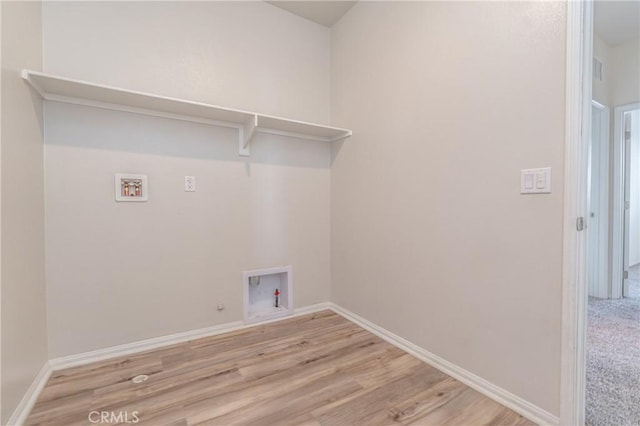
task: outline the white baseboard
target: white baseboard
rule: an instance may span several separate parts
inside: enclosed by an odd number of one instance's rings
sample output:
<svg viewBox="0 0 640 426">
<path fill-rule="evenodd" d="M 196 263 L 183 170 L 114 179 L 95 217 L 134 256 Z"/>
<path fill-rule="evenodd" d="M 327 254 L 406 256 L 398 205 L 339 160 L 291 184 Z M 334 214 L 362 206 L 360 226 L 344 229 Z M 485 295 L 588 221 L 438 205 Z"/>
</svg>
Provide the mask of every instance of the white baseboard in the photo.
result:
<svg viewBox="0 0 640 426">
<path fill-rule="evenodd" d="M 294 309 L 294 316 L 298 316 L 303 315 L 310 313 L 318 312 L 324 310 L 330 309 L 330 302 L 324 302 L 320 303 L 299 308 Z"/>
<path fill-rule="evenodd" d="M 386 341 L 445 373 L 486 396 L 518 413 L 539 425 L 559 425 L 559 418 L 537 406 L 448 361 L 377 325 L 342 307 L 333 303 L 329 303 L 329 308 L 338 314 L 376 335 Z"/>
<path fill-rule="evenodd" d="M 129 355 L 201 338 L 208 337 L 228 332 L 278 321 L 284 320 L 293 316 L 297 316 L 319 311 L 325 309 L 329 309 L 329 303 L 326 302 L 294 309 L 294 314 L 288 316 L 252 324 L 245 324 L 241 321 L 235 321 L 213 326 L 144 340 L 116 346 L 109 347 L 88 352 L 61 357 L 50 360 L 51 369 L 55 371 L 68 368 L 80 366 L 121 356 Z"/>
<path fill-rule="evenodd" d="M 35 378 L 25 394 L 8 420 L 7 426 L 19 426 L 23 425 L 32 409 L 37 399 L 52 373 L 52 369 L 50 364 L 47 360 Z"/>
</svg>

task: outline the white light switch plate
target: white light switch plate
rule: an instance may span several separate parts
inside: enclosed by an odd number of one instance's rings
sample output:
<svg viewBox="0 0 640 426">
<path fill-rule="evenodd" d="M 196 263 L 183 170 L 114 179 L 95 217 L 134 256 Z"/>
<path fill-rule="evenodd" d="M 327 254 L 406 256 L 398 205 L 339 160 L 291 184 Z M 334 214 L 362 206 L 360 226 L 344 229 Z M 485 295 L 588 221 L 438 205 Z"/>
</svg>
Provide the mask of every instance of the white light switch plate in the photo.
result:
<svg viewBox="0 0 640 426">
<path fill-rule="evenodd" d="M 551 167 L 545 167 L 547 168 L 525 169 L 521 169 L 521 194 L 536 194 L 551 193 Z"/>
</svg>

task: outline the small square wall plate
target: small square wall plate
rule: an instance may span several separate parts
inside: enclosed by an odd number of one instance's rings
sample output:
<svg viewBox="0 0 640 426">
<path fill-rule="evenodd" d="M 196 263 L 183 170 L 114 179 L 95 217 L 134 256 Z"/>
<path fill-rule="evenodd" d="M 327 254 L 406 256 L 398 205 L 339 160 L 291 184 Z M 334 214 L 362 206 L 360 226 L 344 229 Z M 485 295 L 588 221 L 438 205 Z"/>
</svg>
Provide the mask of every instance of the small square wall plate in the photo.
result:
<svg viewBox="0 0 640 426">
<path fill-rule="evenodd" d="M 148 199 L 148 180 L 146 175 L 136 174 L 129 174 L 119 173 L 115 175 L 115 200 L 118 202 L 146 202 Z"/>
</svg>

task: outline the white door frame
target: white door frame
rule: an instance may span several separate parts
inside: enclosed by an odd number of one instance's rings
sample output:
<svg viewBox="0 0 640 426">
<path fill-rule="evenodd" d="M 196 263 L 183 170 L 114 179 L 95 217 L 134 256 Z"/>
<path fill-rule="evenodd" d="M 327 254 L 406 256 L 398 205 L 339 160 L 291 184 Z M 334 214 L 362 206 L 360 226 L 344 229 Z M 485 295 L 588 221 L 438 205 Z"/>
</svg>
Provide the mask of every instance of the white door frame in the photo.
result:
<svg viewBox="0 0 640 426">
<path fill-rule="evenodd" d="M 562 331 L 560 425 L 583 425 L 585 414 L 585 353 L 586 331 L 587 288 L 587 233 L 576 229 L 579 218 L 586 219 L 588 208 L 588 155 L 591 121 L 593 37 L 593 3 L 589 1 L 567 1 L 567 39 L 565 141 L 565 166 L 563 233 L 562 320 Z"/>
<path fill-rule="evenodd" d="M 609 271 L 609 183 L 609 153 L 610 145 L 609 141 L 610 133 L 609 123 L 610 117 L 610 109 L 592 99 L 592 107 L 596 108 L 599 112 L 598 116 L 592 116 L 592 120 L 599 120 L 600 128 L 598 151 L 599 168 L 598 193 L 599 196 L 597 201 L 598 211 L 598 230 L 591 229 L 587 232 L 598 232 L 598 237 L 597 256 L 596 261 L 598 274 L 596 283 L 598 283 L 595 293 L 589 291 L 590 295 L 601 298 L 606 298 L 610 297 L 611 281 Z M 591 197 L 594 191 L 589 191 L 589 209 L 591 209 Z M 590 145 L 590 152 L 593 148 L 593 144 Z M 591 184 L 592 180 L 590 177 L 589 181 Z M 591 158 L 594 154 L 592 151 Z"/>
<path fill-rule="evenodd" d="M 612 170 L 613 178 L 612 235 L 611 290 L 611 298 L 619 298 L 623 296 L 624 242 L 624 219 L 625 211 L 624 207 L 625 197 L 625 172 L 624 125 L 624 113 L 640 108 L 640 102 L 614 107 L 614 135 L 613 166 Z"/>
</svg>

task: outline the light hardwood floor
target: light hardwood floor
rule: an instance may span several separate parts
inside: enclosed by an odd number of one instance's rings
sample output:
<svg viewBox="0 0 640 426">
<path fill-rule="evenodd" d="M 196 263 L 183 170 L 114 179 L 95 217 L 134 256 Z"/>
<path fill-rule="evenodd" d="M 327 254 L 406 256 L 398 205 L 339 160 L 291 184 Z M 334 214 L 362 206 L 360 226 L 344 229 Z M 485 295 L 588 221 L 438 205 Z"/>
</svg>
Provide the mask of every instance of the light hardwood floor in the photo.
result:
<svg viewBox="0 0 640 426">
<path fill-rule="evenodd" d="M 148 352 L 55 372 L 44 389 L 27 421 L 28 425 L 63 425 L 90 424 L 89 415 L 92 411 L 112 413 L 121 420 L 139 420 L 138 424 L 161 425 L 223 425 L 240 424 L 264 426 L 273 425 L 379 425 L 402 424 L 433 425 L 531 425 L 526 419 L 415 358 L 331 311 L 323 311 L 273 323 L 180 344 Z M 133 384 L 129 379 L 140 374 L 150 375 L 143 384 Z M 93 413 L 91 419 L 97 420 L 100 413 Z"/>
</svg>

